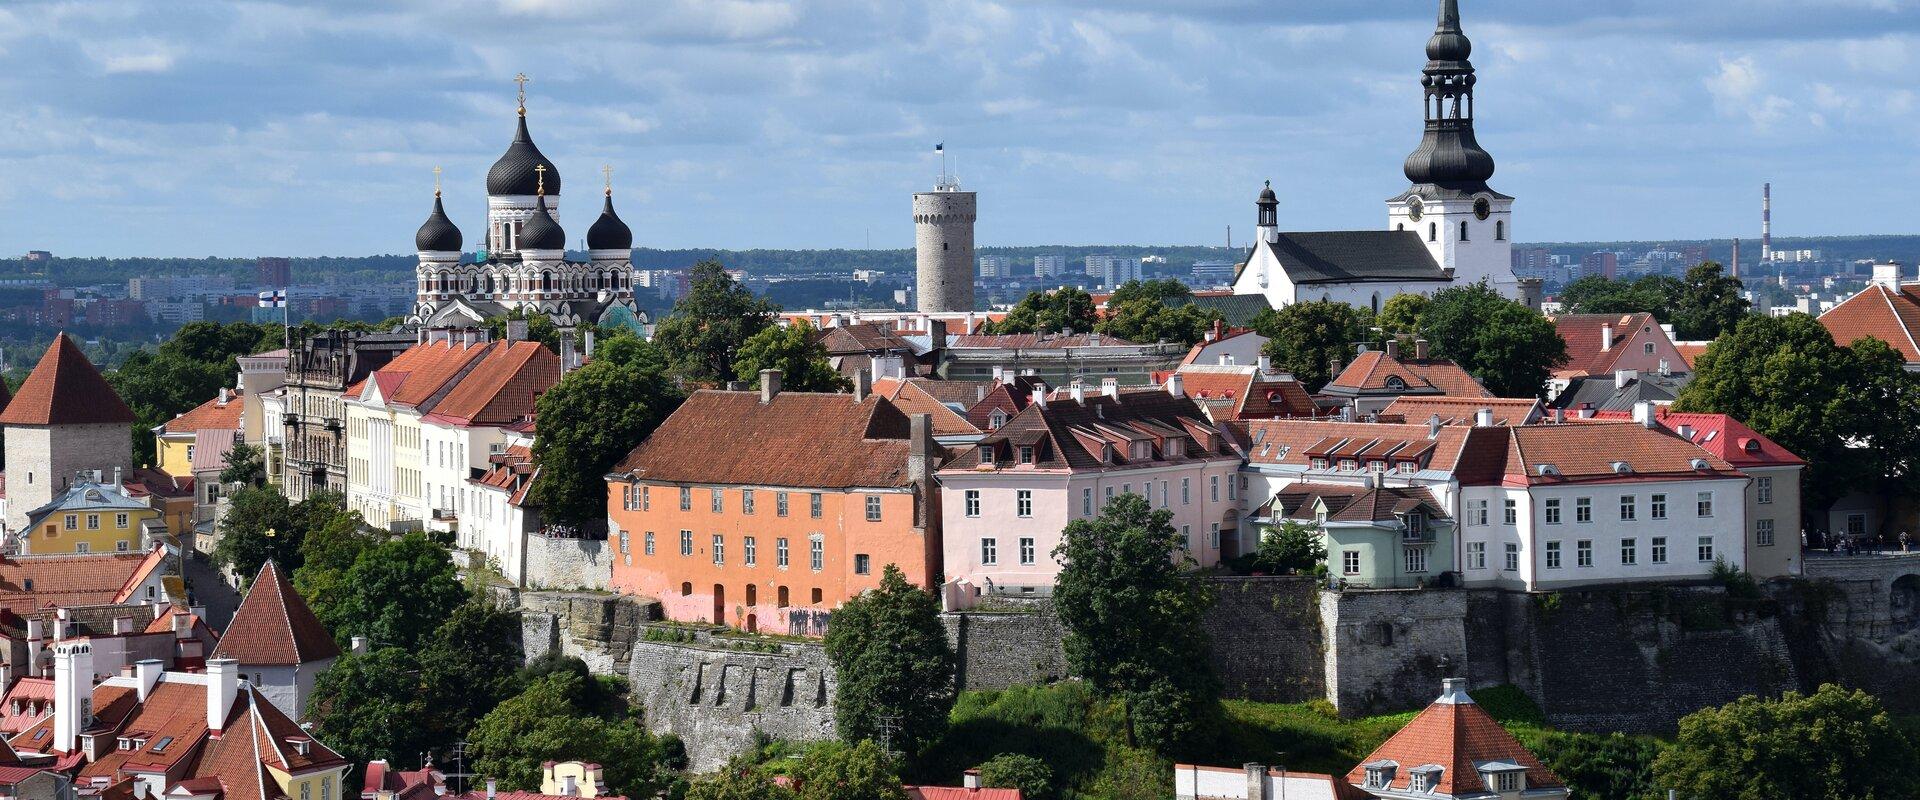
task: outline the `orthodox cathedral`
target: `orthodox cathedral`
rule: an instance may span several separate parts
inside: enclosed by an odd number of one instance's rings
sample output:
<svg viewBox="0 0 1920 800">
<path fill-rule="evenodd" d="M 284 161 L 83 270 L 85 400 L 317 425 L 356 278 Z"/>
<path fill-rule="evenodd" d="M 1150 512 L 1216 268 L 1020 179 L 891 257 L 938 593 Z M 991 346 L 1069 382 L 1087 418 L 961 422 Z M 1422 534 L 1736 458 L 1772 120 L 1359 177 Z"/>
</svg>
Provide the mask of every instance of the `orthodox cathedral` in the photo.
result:
<svg viewBox="0 0 1920 800">
<path fill-rule="evenodd" d="M 516 135 L 506 151 L 492 166 L 487 175 L 488 211 L 485 243 L 469 261 L 463 257 L 463 235 L 444 212 L 438 185 L 431 214 L 415 235 L 418 254 L 416 305 L 408 323 L 430 327 L 466 327 L 517 311 L 546 314 L 556 326 L 566 328 L 591 324 L 642 327 L 648 320 L 634 301 L 631 257 L 632 233 L 612 207 L 610 169 L 601 214 L 587 230 L 585 260 L 570 260 L 566 253 L 566 235 L 558 219 L 562 182 L 557 168 L 532 141 L 527 125 L 523 76 L 516 77 L 521 85 Z"/>
<path fill-rule="evenodd" d="M 1261 294 L 1277 307 L 1301 301 L 1336 300 L 1378 311 L 1385 300 L 1400 292 L 1428 295 L 1450 286 L 1484 281 L 1504 296 L 1538 305 L 1538 283 L 1517 281 L 1511 270 L 1511 197 L 1493 190 L 1487 183 L 1496 169 L 1492 157 L 1476 142 L 1473 125 L 1475 73 L 1469 58 L 1472 45 L 1461 29 L 1458 0 L 1441 0 L 1437 27 L 1426 46 L 1427 61 L 1422 79 L 1425 126 L 1421 141 L 1403 163 L 1411 187 L 1388 201 L 1388 227 L 1380 230 L 1281 233 L 1278 224 L 1278 199 L 1270 184 L 1259 194 L 1255 246 L 1234 277 L 1235 294 Z"/>
</svg>

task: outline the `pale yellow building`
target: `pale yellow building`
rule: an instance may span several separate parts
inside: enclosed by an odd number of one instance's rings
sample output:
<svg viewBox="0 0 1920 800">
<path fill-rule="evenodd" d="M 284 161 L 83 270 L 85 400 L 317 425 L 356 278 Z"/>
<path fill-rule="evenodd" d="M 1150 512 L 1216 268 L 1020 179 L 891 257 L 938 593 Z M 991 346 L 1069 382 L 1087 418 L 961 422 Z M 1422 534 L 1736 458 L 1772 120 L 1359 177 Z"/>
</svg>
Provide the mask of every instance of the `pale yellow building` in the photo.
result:
<svg viewBox="0 0 1920 800">
<path fill-rule="evenodd" d="M 88 478 L 75 480 L 68 489 L 51 503 L 28 512 L 28 525 L 18 533 L 19 554 L 24 555 L 79 553 L 139 552 L 146 549 L 145 540 L 165 537 L 166 527 L 160 511 L 125 494 L 116 475 L 111 486 Z"/>
</svg>

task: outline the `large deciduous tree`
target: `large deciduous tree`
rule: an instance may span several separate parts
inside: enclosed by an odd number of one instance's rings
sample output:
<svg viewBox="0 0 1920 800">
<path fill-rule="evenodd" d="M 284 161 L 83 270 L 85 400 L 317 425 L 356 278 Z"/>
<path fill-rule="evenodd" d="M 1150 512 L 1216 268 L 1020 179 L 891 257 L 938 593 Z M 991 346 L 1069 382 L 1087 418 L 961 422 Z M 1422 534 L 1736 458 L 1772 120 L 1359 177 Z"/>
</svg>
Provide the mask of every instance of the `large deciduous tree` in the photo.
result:
<svg viewBox="0 0 1920 800">
<path fill-rule="evenodd" d="M 1316 390 L 1337 376 L 1332 371 L 1333 362 L 1347 363 L 1354 351 L 1356 344 L 1377 339 L 1371 331 L 1369 312 L 1348 304 L 1334 301 L 1310 301 L 1295 303 L 1276 310 L 1262 310 L 1250 322 L 1251 328 L 1269 339 L 1263 350 L 1276 368 L 1290 372 L 1305 386 Z"/>
<path fill-rule="evenodd" d="M 1736 327 L 1742 317 L 1748 314 L 1751 304 L 1741 294 L 1743 285 L 1740 279 L 1725 275 L 1720 264 L 1709 261 L 1691 268 L 1685 275 L 1685 285 L 1674 308 L 1671 321 L 1680 340 L 1711 340 Z"/>
<path fill-rule="evenodd" d="M 802 321 L 786 327 L 770 326 L 744 341 L 734 365 L 734 371 L 742 380 L 753 381 L 757 387 L 761 370 L 772 369 L 782 370 L 782 390 L 809 392 L 836 392 L 851 389 L 851 382 L 830 365 L 828 351 L 812 326 Z"/>
<path fill-rule="evenodd" d="M 862 593 L 836 610 L 824 644 L 837 676 L 835 716 L 839 734 L 846 742 L 888 737 L 890 747 L 912 755 L 943 732 L 956 695 L 954 685 L 955 659 L 939 616 L 939 603 L 932 593 L 909 584 L 897 566 L 889 563 L 884 569 L 879 588 Z"/>
<path fill-rule="evenodd" d="M 810 751 L 801 764 L 798 800 L 906 800 L 907 796 L 898 775 L 898 766 L 893 756 L 871 740 L 864 740 L 850 746 L 822 747 Z"/>
<path fill-rule="evenodd" d="M 443 743 L 436 710 L 430 705 L 415 657 L 404 647 L 382 647 L 363 654 L 345 653 L 316 679 L 307 714 L 316 721 L 315 736 L 356 765 L 378 758 L 401 764 L 416 764 L 421 754 Z"/>
<path fill-rule="evenodd" d="M 1400 334 L 1417 335 L 1419 331 L 1421 318 L 1431 301 L 1427 296 L 1413 293 L 1400 293 L 1389 298 L 1383 305 L 1376 319 L 1378 325 L 1384 333 L 1391 336 Z"/>
<path fill-rule="evenodd" d="M 1111 501 L 1097 518 L 1069 522 L 1053 555 L 1061 565 L 1054 592 L 1054 605 L 1066 632 L 1064 648 L 1070 670 L 1104 695 L 1120 699 L 1125 707 L 1129 737 L 1164 753 L 1191 739 L 1217 712 L 1218 684 L 1207 663 L 1208 641 L 1200 617 L 1213 600 L 1209 589 L 1193 573 L 1193 560 L 1182 556 L 1184 542 L 1172 526 L 1170 510 L 1152 510 L 1142 496 L 1128 492 Z"/>
<path fill-rule="evenodd" d="M 340 511 L 341 499 L 337 494 L 317 493 L 298 503 L 292 503 L 275 489 L 262 487 L 242 489 L 231 496 L 229 510 L 220 522 L 220 538 L 213 552 L 214 563 L 250 581 L 265 561 L 270 559 L 289 573 L 295 573 L 303 564 L 302 546 L 308 533 L 334 524 L 345 515 L 351 519 L 346 524 L 358 525 L 358 515 Z"/>
<path fill-rule="evenodd" d="M 464 586 L 460 583 L 447 548 L 417 531 L 382 542 L 361 552 L 345 576 L 338 602 L 323 605 L 316 613 L 329 627 L 340 640 L 363 635 L 377 646 L 396 646 L 416 653 L 424 640 L 468 598 Z"/>
<path fill-rule="evenodd" d="M 1722 707 L 1702 709 L 1681 719 L 1677 740 L 1653 762 L 1658 786 L 1673 789 L 1690 800 L 1788 800 L 1808 797 L 1829 800 L 1872 800 L 1911 796 L 1920 782 L 1920 755 L 1908 734 L 1870 694 L 1827 683 L 1810 696 L 1791 691 L 1776 699 L 1748 696 Z"/>
<path fill-rule="evenodd" d="M 691 267 L 689 293 L 677 301 L 672 311 L 657 327 L 653 340 L 664 352 L 673 375 L 692 386 L 719 386 L 742 377 L 734 370 L 740 348 L 749 338 L 774 324 L 777 307 L 769 301 L 756 295 L 729 275 L 718 261 L 706 260 Z"/>
<path fill-rule="evenodd" d="M 1567 348 L 1552 322 L 1521 303 L 1503 297 L 1483 282 L 1446 289 L 1436 294 L 1421 316 L 1421 335 L 1430 341 L 1437 355 L 1450 359 L 1481 382 L 1490 391 L 1500 397 L 1540 397 L 1554 368 L 1568 360 Z"/>
<path fill-rule="evenodd" d="M 1912 460 L 1920 445 L 1920 378 L 1904 370 L 1903 357 L 1878 339 L 1864 338 L 1844 347 L 1835 343 L 1827 329 L 1810 315 L 1792 314 L 1780 317 L 1748 315 L 1696 359 L 1694 377 L 1677 398 L 1675 409 L 1728 414 L 1808 461 L 1802 505 L 1809 511 L 1826 509 L 1852 489 L 1879 489 L 1884 493 L 1910 490 L 1918 476 Z"/>
<path fill-rule="evenodd" d="M 1095 305 L 1090 295 L 1080 288 L 1067 287 L 1056 290 L 1032 292 L 1012 308 L 1001 321 L 988 323 L 984 328 L 985 332 L 995 334 L 1052 333 L 1064 331 L 1087 332 L 1094 328 L 1098 320 Z"/>
<path fill-rule="evenodd" d="M 683 396 L 666 374 L 665 361 L 659 349 L 634 337 L 612 337 L 588 364 L 566 375 L 535 402 L 539 432 L 532 452 L 541 469 L 531 493 L 549 521 L 583 525 L 606 516 L 606 475 L 623 456 L 653 431 L 679 404 Z"/>
<path fill-rule="evenodd" d="M 600 764 L 611 791 L 629 797 L 653 797 L 676 786 L 678 769 L 684 766 L 684 753 L 677 739 L 650 735 L 635 714 L 602 715 L 582 706 L 579 699 L 585 689 L 579 676 L 559 671 L 530 682 L 525 690 L 495 707 L 477 723 L 468 737 L 476 771 L 497 778 L 505 789 L 539 790 L 543 762 L 575 759 Z"/>
<path fill-rule="evenodd" d="M 1634 280 L 1618 280 L 1599 275 L 1589 275 L 1569 283 L 1560 293 L 1558 298 L 1568 313 L 1592 313 L 1615 314 L 1650 312 L 1661 322 L 1671 322 L 1686 290 L 1685 284 L 1671 276 L 1650 275 Z"/>
<path fill-rule="evenodd" d="M 1108 316 L 1094 325 L 1097 332 L 1133 342 L 1146 344 L 1168 342 L 1189 346 L 1203 339 L 1214 323 L 1222 318 L 1219 311 L 1176 300 L 1174 305 L 1150 295 L 1122 301 L 1108 300 Z"/>
<path fill-rule="evenodd" d="M 469 730 L 479 719 L 519 690 L 519 673 L 524 662 L 520 614 L 478 599 L 463 604 L 425 640 L 418 659 L 433 704 L 447 719 L 446 727 L 453 732 Z"/>
</svg>

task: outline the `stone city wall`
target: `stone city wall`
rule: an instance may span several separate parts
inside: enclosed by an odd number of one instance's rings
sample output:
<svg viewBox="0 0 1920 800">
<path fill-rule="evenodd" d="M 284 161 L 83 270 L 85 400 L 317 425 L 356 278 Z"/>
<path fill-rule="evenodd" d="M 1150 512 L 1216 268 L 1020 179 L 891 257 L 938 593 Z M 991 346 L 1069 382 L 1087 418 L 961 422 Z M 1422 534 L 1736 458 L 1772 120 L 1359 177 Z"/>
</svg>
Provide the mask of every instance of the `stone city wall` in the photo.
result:
<svg viewBox="0 0 1920 800">
<path fill-rule="evenodd" d="M 656 733 L 673 733 L 684 741 L 691 766 L 700 772 L 719 768 L 729 758 L 754 746 L 757 735 L 796 741 L 822 740 L 834 736 L 833 674 L 821 644 L 785 642 L 771 646 L 776 652 L 731 649 L 729 639 L 698 634 L 695 642 L 638 641 L 633 647 L 628 675 L 633 694 L 643 706 L 648 727 Z M 766 647 L 758 639 L 751 644 Z"/>
<path fill-rule="evenodd" d="M 555 538 L 533 534 L 525 537 L 525 563 L 524 586 L 534 589 L 579 590 L 605 591 L 610 587 L 612 561 L 615 556 L 606 539 Z"/>
</svg>

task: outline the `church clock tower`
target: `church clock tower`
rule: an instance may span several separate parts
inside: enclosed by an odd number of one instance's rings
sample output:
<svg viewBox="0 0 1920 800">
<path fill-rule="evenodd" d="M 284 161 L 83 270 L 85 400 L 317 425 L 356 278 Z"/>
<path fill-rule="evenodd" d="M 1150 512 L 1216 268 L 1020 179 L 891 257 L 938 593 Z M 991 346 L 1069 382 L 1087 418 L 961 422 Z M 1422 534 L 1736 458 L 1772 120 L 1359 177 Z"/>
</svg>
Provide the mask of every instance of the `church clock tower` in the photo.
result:
<svg viewBox="0 0 1920 800">
<path fill-rule="evenodd" d="M 1505 297 L 1519 298 L 1519 287 L 1511 268 L 1511 197 L 1494 191 L 1487 182 L 1496 169 L 1492 158 L 1476 141 L 1473 127 L 1475 72 L 1469 60 L 1471 44 L 1460 26 L 1458 0 L 1441 0 L 1437 28 L 1425 47 L 1429 60 L 1422 77 L 1425 126 L 1421 142 L 1405 161 L 1404 172 L 1412 184 L 1406 192 L 1388 200 L 1390 229 L 1417 232 L 1441 267 L 1452 270 L 1456 286 L 1485 280 Z"/>
</svg>

